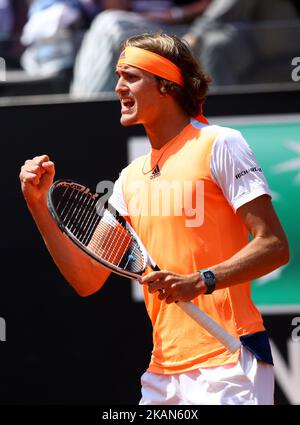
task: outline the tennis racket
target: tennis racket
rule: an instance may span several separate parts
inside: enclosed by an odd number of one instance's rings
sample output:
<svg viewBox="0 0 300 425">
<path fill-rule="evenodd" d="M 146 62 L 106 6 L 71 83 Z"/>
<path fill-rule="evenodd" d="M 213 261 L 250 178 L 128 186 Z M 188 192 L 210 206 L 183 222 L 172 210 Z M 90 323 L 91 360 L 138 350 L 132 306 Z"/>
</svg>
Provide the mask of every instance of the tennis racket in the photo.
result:
<svg viewBox="0 0 300 425">
<path fill-rule="evenodd" d="M 134 280 L 147 271 L 160 270 L 146 250 L 138 236 L 126 220 L 108 203 L 104 204 L 99 194 L 80 184 L 69 180 L 58 180 L 52 184 L 47 194 L 47 206 L 54 220 L 61 230 L 81 249 L 105 267 L 120 275 Z M 176 304 L 187 314 L 201 326 L 224 345 L 231 352 L 235 352 L 241 344 L 239 340 L 229 334 L 206 314 L 191 302 L 178 301 Z"/>
</svg>

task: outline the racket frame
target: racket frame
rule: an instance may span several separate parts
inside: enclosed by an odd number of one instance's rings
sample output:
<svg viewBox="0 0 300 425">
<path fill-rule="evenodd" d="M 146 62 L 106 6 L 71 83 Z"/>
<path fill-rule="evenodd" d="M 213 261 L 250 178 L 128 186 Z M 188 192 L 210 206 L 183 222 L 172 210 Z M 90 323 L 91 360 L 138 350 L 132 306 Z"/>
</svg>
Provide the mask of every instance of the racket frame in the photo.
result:
<svg viewBox="0 0 300 425">
<path fill-rule="evenodd" d="M 145 266 L 140 273 L 136 273 L 128 271 L 116 266 L 97 255 L 90 249 L 79 241 L 76 237 L 61 220 L 53 203 L 53 194 L 58 186 L 68 186 L 82 192 L 90 193 L 92 197 L 99 196 L 99 194 L 93 192 L 85 186 L 71 180 L 65 180 L 61 179 L 53 182 L 47 194 L 47 207 L 52 217 L 63 233 L 81 249 L 95 260 L 118 275 L 133 279 L 136 279 L 144 273 L 149 266 L 154 270 L 160 270 L 145 248 L 139 237 L 127 221 L 122 217 L 122 221 L 125 228 L 133 237 L 136 240 L 139 247 L 145 260 Z"/>
<path fill-rule="evenodd" d="M 160 270 L 152 258 L 151 258 L 140 239 L 128 222 L 123 217 L 125 229 L 134 237 L 138 244 L 146 261 L 146 267 L 140 274 L 124 270 L 106 261 L 94 253 L 78 240 L 66 226 L 61 221 L 52 201 L 54 191 L 59 185 L 70 186 L 74 186 L 74 188 L 83 192 L 89 193 L 93 196 L 99 197 L 99 194 L 93 192 L 87 187 L 73 181 L 60 179 L 54 182 L 51 186 L 47 194 L 47 206 L 49 211 L 55 222 L 63 233 L 82 250 L 88 255 L 105 267 L 118 275 L 132 279 L 136 279 L 144 273 L 149 266 L 156 271 Z M 182 309 L 191 319 L 195 321 L 208 332 L 217 339 L 232 353 L 236 352 L 241 347 L 241 341 L 231 335 L 226 331 L 217 323 L 191 301 L 176 301 L 176 305 Z"/>
</svg>

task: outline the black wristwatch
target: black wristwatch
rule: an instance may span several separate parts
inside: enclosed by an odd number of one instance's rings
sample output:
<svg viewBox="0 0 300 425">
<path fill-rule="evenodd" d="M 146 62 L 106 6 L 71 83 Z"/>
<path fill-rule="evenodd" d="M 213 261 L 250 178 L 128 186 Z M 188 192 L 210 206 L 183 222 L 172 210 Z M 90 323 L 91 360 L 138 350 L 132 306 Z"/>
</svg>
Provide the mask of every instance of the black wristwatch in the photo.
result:
<svg viewBox="0 0 300 425">
<path fill-rule="evenodd" d="M 216 277 L 214 273 L 210 270 L 199 270 L 201 277 L 207 287 L 207 292 L 206 290 L 205 295 L 211 294 L 215 289 L 216 283 Z"/>
</svg>

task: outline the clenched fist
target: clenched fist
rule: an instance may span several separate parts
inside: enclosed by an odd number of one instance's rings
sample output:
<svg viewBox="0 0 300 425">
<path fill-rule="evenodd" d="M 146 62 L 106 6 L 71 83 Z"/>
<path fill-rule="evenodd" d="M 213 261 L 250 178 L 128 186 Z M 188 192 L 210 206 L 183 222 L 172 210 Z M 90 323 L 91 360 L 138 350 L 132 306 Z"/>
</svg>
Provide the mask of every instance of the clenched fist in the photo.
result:
<svg viewBox="0 0 300 425">
<path fill-rule="evenodd" d="M 48 155 L 41 155 L 25 161 L 24 165 L 21 167 L 21 171 L 19 175 L 22 191 L 28 205 L 32 205 L 38 202 L 44 198 L 46 200 L 46 194 L 52 183 L 55 175 L 55 170 L 54 163 L 49 159 Z"/>
</svg>

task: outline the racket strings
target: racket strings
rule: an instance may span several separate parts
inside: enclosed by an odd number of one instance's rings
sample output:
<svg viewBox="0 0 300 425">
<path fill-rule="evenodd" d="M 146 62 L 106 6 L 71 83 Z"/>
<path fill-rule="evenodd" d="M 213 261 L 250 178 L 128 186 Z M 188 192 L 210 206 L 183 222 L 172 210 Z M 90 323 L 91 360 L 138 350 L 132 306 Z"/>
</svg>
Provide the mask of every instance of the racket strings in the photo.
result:
<svg viewBox="0 0 300 425">
<path fill-rule="evenodd" d="M 95 217 L 94 210 L 95 205 L 96 201 L 91 197 L 87 202 L 86 204 L 84 213 L 82 214 L 82 218 L 80 223 L 81 227 L 75 235 L 77 237 L 82 241 L 82 243 L 86 245 L 89 240 L 89 238 L 91 235 L 91 230 L 93 227 L 93 223 L 96 221 L 97 217 Z"/>
<path fill-rule="evenodd" d="M 80 233 L 80 229 L 82 229 L 82 223 L 86 216 L 87 206 L 91 198 L 91 197 L 87 196 L 86 197 L 84 193 L 82 193 L 77 202 L 78 202 L 78 208 L 74 208 L 74 213 L 71 219 L 72 226 L 71 224 L 70 229 L 74 232 L 75 236 Z"/>
<path fill-rule="evenodd" d="M 126 253 L 130 245 L 131 239 L 122 226 L 118 226 L 112 227 L 111 224 L 105 223 L 103 219 L 102 219 L 96 228 L 88 247 L 92 249 L 101 257 L 105 260 L 113 264 L 118 266 Z"/>
<path fill-rule="evenodd" d="M 125 263 L 121 266 L 125 269 L 127 269 L 129 265 L 134 267 L 136 271 L 145 269 L 146 264 L 146 260 L 143 255 L 142 251 L 140 249 L 138 244 L 127 229 L 124 228 L 108 210 L 106 210 L 105 215 L 105 220 L 112 226 L 116 225 L 116 229 L 117 229 L 120 236 L 116 242 L 114 239 L 113 243 L 119 244 L 119 250 L 115 251 L 116 257 L 112 259 L 110 257 L 109 261 L 114 260 L 119 256 L 120 252 L 124 251 L 123 258 L 124 260 L 124 255 L 127 251 L 127 257 L 125 257 Z M 127 242 L 128 240 L 128 245 L 124 246 Z M 122 240 L 121 235 L 124 235 Z M 117 264 L 120 265 L 120 262 Z"/>
<path fill-rule="evenodd" d="M 79 206 L 79 204 L 75 202 L 79 194 L 79 192 L 78 191 L 69 187 L 67 187 L 64 191 L 60 200 L 56 208 L 64 225 L 69 228 L 70 227 L 69 225 L 75 213 Z M 59 209 L 62 204 L 62 211 L 59 211 Z M 71 190 L 71 193 L 67 192 Z"/>
<path fill-rule="evenodd" d="M 96 221 L 101 219 L 94 213 L 94 208 L 97 201 L 94 197 L 89 195 L 88 192 L 81 191 L 81 192 L 76 189 L 69 186 L 64 191 L 56 208 L 62 222 L 66 228 L 74 234 L 81 243 L 86 244 L 89 236 L 92 232 L 93 225 L 96 225 Z"/>
<path fill-rule="evenodd" d="M 105 260 L 117 266 L 122 266 L 123 269 L 127 269 L 134 264 L 136 270 L 141 270 L 143 265 L 142 256 L 137 244 L 131 235 L 118 221 L 108 210 L 106 210 L 100 222 L 95 230 L 91 243 L 94 249 L 96 249 Z"/>
<path fill-rule="evenodd" d="M 139 273 L 143 271 L 146 265 L 146 260 L 136 241 L 128 231 L 116 218 L 110 211 L 106 209 L 100 222 L 97 226 L 89 245 L 89 248 L 95 250 L 95 253 L 105 260 L 121 268 Z"/>
<path fill-rule="evenodd" d="M 80 229 L 80 220 L 78 220 L 78 218 L 79 214 L 83 215 L 81 212 L 84 207 L 84 201 L 86 200 L 86 196 L 85 198 L 82 193 L 80 195 L 80 192 L 76 191 L 77 192 L 74 197 L 71 207 L 69 210 L 69 214 L 65 216 L 64 222 L 65 224 L 69 229 L 71 231 L 75 234 L 76 231 L 78 234 L 78 229 Z"/>
<path fill-rule="evenodd" d="M 82 243 L 87 246 L 92 237 L 93 234 L 98 224 L 101 219 L 101 215 L 98 214 L 96 209 L 97 201 L 93 202 L 91 206 L 89 207 L 89 211 L 87 212 L 87 216 L 86 225 L 84 226 L 83 233 Z"/>
<path fill-rule="evenodd" d="M 71 207 L 68 212 L 71 214 L 67 214 L 65 218 L 65 224 L 72 232 L 72 227 L 74 227 L 74 222 L 75 224 L 74 217 L 74 216 L 80 208 L 80 193 L 79 191 L 75 191 L 73 190 L 71 194 L 71 197 L 75 192 L 75 195 L 72 202 Z"/>
<path fill-rule="evenodd" d="M 63 224 L 73 235 L 82 244 L 100 258 L 120 268 L 137 273 L 141 273 L 146 268 L 146 260 L 137 242 L 123 225 L 118 221 L 114 215 L 101 204 L 97 196 L 93 195 L 87 188 L 79 189 L 70 185 L 66 187 L 58 187 L 59 191 L 58 196 L 59 201 L 56 206 L 57 212 Z"/>
</svg>

